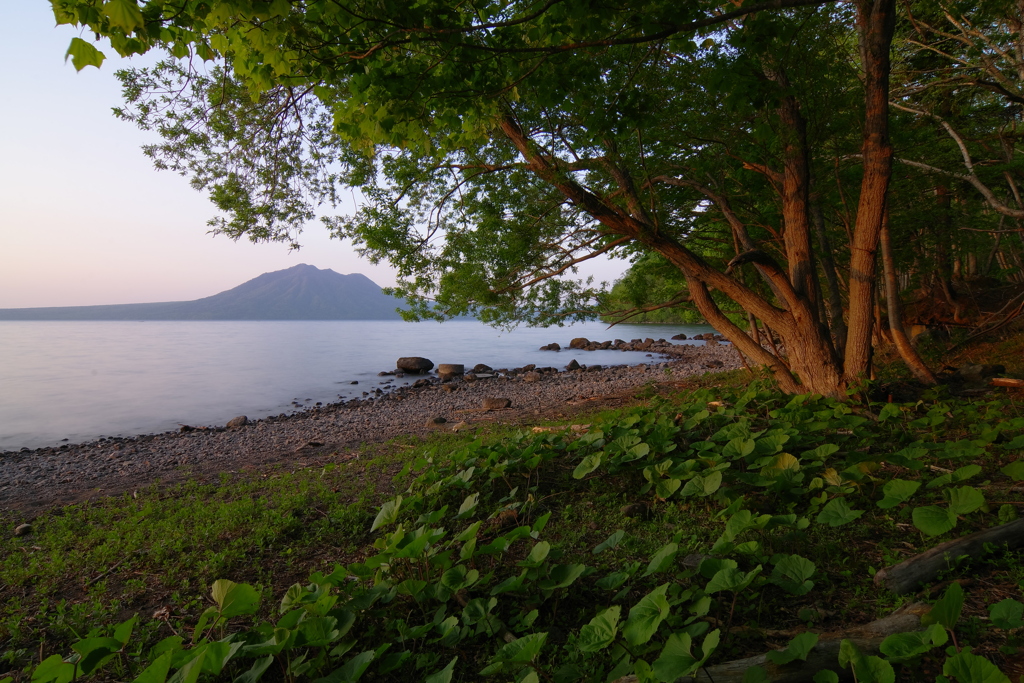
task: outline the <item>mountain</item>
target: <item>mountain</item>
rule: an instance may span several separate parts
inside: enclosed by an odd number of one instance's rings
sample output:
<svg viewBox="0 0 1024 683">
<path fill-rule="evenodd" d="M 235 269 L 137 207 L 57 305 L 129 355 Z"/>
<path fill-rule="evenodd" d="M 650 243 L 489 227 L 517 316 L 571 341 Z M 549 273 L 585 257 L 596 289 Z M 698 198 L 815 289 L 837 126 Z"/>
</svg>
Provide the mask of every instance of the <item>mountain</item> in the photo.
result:
<svg viewBox="0 0 1024 683">
<path fill-rule="evenodd" d="M 395 309 L 402 304 L 401 300 L 383 294 L 380 287 L 364 275 L 358 274 L 345 275 L 303 263 L 287 269 L 263 274 L 234 288 L 212 296 L 192 301 L 92 306 L 0 309 L 0 320 L 248 320 L 383 320 L 400 318 Z"/>
</svg>

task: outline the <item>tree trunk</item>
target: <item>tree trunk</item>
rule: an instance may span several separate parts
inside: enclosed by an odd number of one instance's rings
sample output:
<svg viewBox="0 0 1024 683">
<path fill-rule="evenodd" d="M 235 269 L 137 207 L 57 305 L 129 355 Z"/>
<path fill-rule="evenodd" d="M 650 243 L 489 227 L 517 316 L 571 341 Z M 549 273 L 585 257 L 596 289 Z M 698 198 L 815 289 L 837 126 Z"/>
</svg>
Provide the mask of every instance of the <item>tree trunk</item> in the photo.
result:
<svg viewBox="0 0 1024 683">
<path fill-rule="evenodd" d="M 897 280 L 892 252 L 888 210 L 886 210 L 880 239 L 886 295 L 887 309 L 890 333 L 903 361 L 919 381 L 930 386 L 937 384 L 936 379 L 909 341 L 903 325 L 899 286 Z"/>
<path fill-rule="evenodd" d="M 831 245 L 825 227 L 824 217 L 820 205 L 812 203 L 812 216 L 820 249 L 822 266 L 824 271 L 827 285 L 829 323 L 836 347 L 837 354 L 841 359 L 845 354 L 845 344 L 847 332 L 836 268 Z"/>
<path fill-rule="evenodd" d="M 865 119 L 863 133 L 862 154 L 864 170 L 851 249 L 849 286 L 850 302 L 849 324 L 843 370 L 843 384 L 848 385 L 857 384 L 869 373 L 873 319 L 874 289 L 876 274 L 876 255 L 892 167 L 892 149 L 888 133 L 890 49 L 895 23 L 895 0 L 859 0 L 857 4 L 858 29 L 863 49 L 865 92 Z"/>
</svg>

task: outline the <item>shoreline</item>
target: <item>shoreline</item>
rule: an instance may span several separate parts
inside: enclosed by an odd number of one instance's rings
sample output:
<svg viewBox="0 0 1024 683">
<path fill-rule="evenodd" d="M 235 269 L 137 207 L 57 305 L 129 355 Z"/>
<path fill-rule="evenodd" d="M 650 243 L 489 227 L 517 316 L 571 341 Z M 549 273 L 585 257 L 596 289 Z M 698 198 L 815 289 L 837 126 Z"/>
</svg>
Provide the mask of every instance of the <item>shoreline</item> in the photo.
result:
<svg viewBox="0 0 1024 683">
<path fill-rule="evenodd" d="M 139 436 L 107 438 L 85 443 L 0 454 L 0 509 L 29 516 L 48 507 L 79 502 L 95 496 L 117 495 L 155 484 L 167 486 L 193 479 L 206 480 L 224 473 L 254 471 L 281 464 L 300 466 L 350 460 L 361 445 L 383 442 L 402 435 L 421 435 L 462 424 L 462 430 L 484 422 L 522 422 L 654 382 L 744 367 L 732 345 L 686 345 L 650 349 L 652 358 L 647 364 L 587 368 L 559 371 L 554 368 L 518 369 L 442 383 L 436 376 L 423 376 L 421 386 L 406 385 L 366 398 L 327 404 L 295 413 L 261 418 L 239 427 L 194 428 Z M 484 399 L 507 399 L 509 407 L 487 410 L 483 408 Z"/>
</svg>

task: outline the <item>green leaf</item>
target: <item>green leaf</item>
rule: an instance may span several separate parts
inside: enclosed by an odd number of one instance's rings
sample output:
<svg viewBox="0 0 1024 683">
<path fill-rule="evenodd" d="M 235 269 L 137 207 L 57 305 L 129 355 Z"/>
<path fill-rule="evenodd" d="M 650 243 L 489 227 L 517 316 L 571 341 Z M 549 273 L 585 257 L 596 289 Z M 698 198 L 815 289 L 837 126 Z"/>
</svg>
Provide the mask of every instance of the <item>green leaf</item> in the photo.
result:
<svg viewBox="0 0 1024 683">
<path fill-rule="evenodd" d="M 543 590 L 551 590 L 568 587 L 587 569 L 586 565 L 580 564 L 571 564 L 567 565 L 557 565 L 552 568 L 547 579 L 538 582 L 538 586 Z"/>
<path fill-rule="evenodd" d="M 990 617 L 992 624 L 1002 629 L 1011 629 L 1024 627 L 1024 604 L 1013 599 L 1007 598 L 989 607 Z"/>
<path fill-rule="evenodd" d="M 452 679 L 455 665 L 459 658 L 456 655 L 448 664 L 445 668 L 429 676 L 425 679 L 424 683 L 449 683 Z"/>
<path fill-rule="evenodd" d="M 477 506 L 480 495 L 479 493 L 474 493 L 466 496 L 457 513 L 457 519 L 460 519 L 469 515 L 470 515 Z"/>
<path fill-rule="evenodd" d="M 766 670 L 760 666 L 753 666 L 748 668 L 744 672 L 741 683 L 771 683 L 771 679 Z"/>
<path fill-rule="evenodd" d="M 618 624 L 621 614 L 621 607 L 617 605 L 604 610 L 596 616 L 586 625 L 582 627 L 576 644 L 582 652 L 596 652 L 605 648 L 613 642 L 617 633 Z"/>
<path fill-rule="evenodd" d="M 893 479 L 886 483 L 883 487 L 884 498 L 876 503 L 879 508 L 888 509 L 900 504 L 909 499 L 920 488 L 921 484 L 919 481 L 910 481 L 897 479 Z"/>
<path fill-rule="evenodd" d="M 33 672 L 31 681 L 34 683 L 48 683 L 53 680 L 56 683 L 69 683 L 73 679 L 76 670 L 74 665 L 70 663 L 64 662 L 62 656 L 54 654 L 49 657 L 39 664 Z"/>
<path fill-rule="evenodd" d="M 80 38 L 73 37 L 65 55 L 65 63 L 69 56 L 76 71 L 80 71 L 87 66 L 91 66 L 100 67 L 105 58 L 104 54 L 98 50 L 91 44 Z"/>
<path fill-rule="evenodd" d="M 617 530 L 604 541 L 593 549 L 593 554 L 599 554 L 605 550 L 615 548 L 626 534 L 623 530 Z"/>
<path fill-rule="evenodd" d="M 274 655 L 266 655 L 266 656 L 256 659 L 251 668 L 246 671 L 234 679 L 233 683 L 256 683 L 270 666 L 274 659 Z"/>
<path fill-rule="evenodd" d="M 968 514 L 982 507 L 985 503 L 984 495 L 976 488 L 969 486 L 965 486 L 946 491 L 950 502 L 949 508 L 951 514 L 959 516 Z"/>
<path fill-rule="evenodd" d="M 947 473 L 937 477 L 928 483 L 926 488 L 930 489 L 965 480 L 976 475 L 982 471 L 982 467 L 978 465 L 969 465 L 960 468 L 952 472 Z"/>
<path fill-rule="evenodd" d="M 72 649 L 81 656 L 78 666 L 82 674 L 89 675 L 121 650 L 123 644 L 118 639 L 107 637 L 96 637 L 78 641 L 72 645 Z"/>
<path fill-rule="evenodd" d="M 666 583 L 656 588 L 641 599 L 631 610 L 622 631 L 627 643 L 634 646 L 647 643 L 657 630 L 663 620 L 668 616 L 670 608 L 665 596 L 669 585 Z"/>
<path fill-rule="evenodd" d="M 237 584 L 227 579 L 221 579 L 213 583 L 211 592 L 214 600 L 219 607 L 220 614 L 225 618 L 229 618 L 242 615 L 255 613 L 259 606 L 260 596 L 249 584 Z"/>
<path fill-rule="evenodd" d="M 134 0 L 109 0 L 103 4 L 102 13 L 109 19 L 111 26 L 121 29 L 126 33 L 130 33 L 135 30 L 144 26 L 144 19 L 140 9 Z"/>
<path fill-rule="evenodd" d="M 586 456 L 574 470 L 573 475 L 574 479 L 581 479 L 591 473 L 601 464 L 603 452 L 598 452 Z"/>
<path fill-rule="evenodd" d="M 763 566 L 759 565 L 747 573 L 732 567 L 726 567 L 720 570 L 714 575 L 705 588 L 706 593 L 713 593 L 725 590 L 737 593 L 747 588 L 761 571 Z"/>
<path fill-rule="evenodd" d="M 173 653 L 174 652 L 168 651 L 159 656 L 145 669 L 134 679 L 133 683 L 165 683 L 170 669 Z M 255 679 L 238 680 L 236 683 L 255 683 Z"/>
<path fill-rule="evenodd" d="M 402 496 L 397 496 L 396 498 L 383 504 L 374 521 L 371 527 L 371 532 L 381 527 L 391 524 L 396 521 L 399 513 L 402 500 Z"/>
<path fill-rule="evenodd" d="M 138 616 L 137 614 L 115 627 L 113 637 L 123 645 L 127 644 L 135 626 L 138 622 Z"/>
<path fill-rule="evenodd" d="M 897 663 L 903 662 L 926 652 L 937 646 L 944 645 L 948 638 L 946 630 L 941 624 L 933 624 L 924 631 L 901 633 L 890 635 L 880 645 L 881 652 Z"/>
<path fill-rule="evenodd" d="M 727 458 L 733 460 L 743 458 L 753 452 L 755 448 L 755 443 L 753 439 L 742 437 L 738 437 L 730 440 L 722 450 L 722 455 Z"/>
<path fill-rule="evenodd" d="M 675 543 L 669 543 L 658 550 L 652 558 L 643 576 L 645 577 L 655 573 L 660 573 L 671 569 L 678 550 L 678 545 Z"/>
<path fill-rule="evenodd" d="M 796 660 L 805 660 L 818 641 L 818 634 L 807 632 L 799 634 L 790 641 L 785 649 L 780 651 L 772 651 L 766 654 L 766 658 L 773 663 L 780 666 Z"/>
<path fill-rule="evenodd" d="M 661 479 L 657 481 L 655 491 L 657 497 L 661 499 L 666 500 L 672 496 L 679 489 L 682 484 L 681 479 L 671 478 L 666 479 Z M 691 484 L 689 481 L 687 485 Z"/>
<path fill-rule="evenodd" d="M 943 666 L 943 674 L 954 677 L 960 683 L 1010 683 L 1010 679 L 986 658 L 967 652 L 961 652 L 952 657 L 947 658 Z"/>
<path fill-rule="evenodd" d="M 547 632 L 530 634 L 505 645 L 496 653 L 491 662 L 513 662 L 520 663 L 531 662 L 539 653 L 545 644 Z"/>
<path fill-rule="evenodd" d="M 330 674 L 326 677 L 314 681 L 314 683 L 355 683 L 363 674 L 372 662 L 377 657 L 377 652 L 371 650 L 367 650 L 357 655 L 351 659 L 344 665 Z"/>
<path fill-rule="evenodd" d="M 834 498 L 834 499 L 827 503 L 817 517 L 816 522 L 820 524 L 827 524 L 832 527 L 836 527 L 844 525 L 857 519 L 863 514 L 862 510 L 852 510 L 847 503 L 844 497 Z"/>
<path fill-rule="evenodd" d="M 690 479 L 684 487 L 681 495 L 686 496 L 695 495 L 701 497 L 709 496 L 716 492 L 721 486 L 723 476 L 721 471 L 714 471 L 705 476 L 697 475 Z"/>
<path fill-rule="evenodd" d="M 964 595 L 960 584 L 954 582 L 947 589 L 939 600 L 935 603 L 930 611 L 921 618 L 922 625 L 937 623 L 948 629 L 952 630 L 959 619 L 964 603 Z"/>
<path fill-rule="evenodd" d="M 1020 481 L 1024 480 L 1024 459 L 1019 459 L 1001 468 L 1000 471 L 1010 477 L 1014 481 Z"/>
<path fill-rule="evenodd" d="M 926 506 L 913 509 L 912 517 L 914 525 L 924 534 L 934 536 L 944 533 L 954 528 L 957 522 L 956 515 L 946 509 L 936 506 Z"/>
<path fill-rule="evenodd" d="M 526 559 L 518 563 L 518 566 L 525 567 L 537 567 L 541 565 L 547 557 L 550 551 L 550 544 L 544 540 L 535 544 Z"/>
<path fill-rule="evenodd" d="M 815 564 L 809 560 L 794 554 L 784 558 L 775 565 L 770 581 L 795 595 L 803 595 L 809 592 L 815 584 L 809 580 L 816 570 Z"/>
<path fill-rule="evenodd" d="M 670 635 L 659 658 L 653 663 L 653 672 L 660 682 L 670 682 L 691 674 L 702 666 L 718 646 L 720 638 L 720 631 L 716 629 L 707 635 L 702 644 L 700 658 L 696 657 L 691 651 L 692 645 L 690 634 L 684 631 Z"/>
</svg>

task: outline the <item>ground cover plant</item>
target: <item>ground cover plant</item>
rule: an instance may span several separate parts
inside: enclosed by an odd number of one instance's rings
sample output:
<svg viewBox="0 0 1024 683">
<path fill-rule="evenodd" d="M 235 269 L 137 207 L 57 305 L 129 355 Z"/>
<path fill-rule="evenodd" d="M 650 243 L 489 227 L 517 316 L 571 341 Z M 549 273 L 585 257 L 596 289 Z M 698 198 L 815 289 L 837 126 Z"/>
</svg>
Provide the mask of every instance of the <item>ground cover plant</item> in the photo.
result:
<svg viewBox="0 0 1024 683">
<path fill-rule="evenodd" d="M 937 391 L 916 403 L 853 404 L 813 395 L 789 397 L 758 383 L 735 389 L 700 389 L 597 416 L 585 428 L 496 433 L 486 438 L 441 441 L 404 449 L 405 454 L 361 464 L 395 487 L 335 494 L 341 468 L 281 476 L 273 483 L 190 491 L 219 519 L 217 538 L 204 540 L 205 564 L 174 565 L 175 552 L 187 552 L 183 535 L 160 529 L 156 509 L 125 498 L 125 519 L 147 537 L 153 572 L 166 566 L 165 586 L 178 581 L 173 618 L 102 603 L 110 582 L 125 581 L 132 550 L 67 556 L 68 566 L 83 565 L 87 584 L 76 604 L 59 603 L 55 589 L 36 605 L 8 602 L 2 636 L 13 676 L 40 683 L 87 677 L 148 681 L 241 680 L 557 680 L 675 680 L 709 664 L 774 650 L 767 667 L 750 669 L 748 681 L 769 680 L 769 667 L 803 659 L 823 634 L 880 617 L 917 598 L 888 595 L 872 586 L 873 572 L 954 536 L 1015 519 L 1023 500 L 1017 482 L 1024 478 L 1024 418 L 1013 399 L 958 400 Z M 887 639 L 878 658 L 845 641 L 835 663 L 852 667 L 858 680 L 932 680 L 937 674 L 960 681 L 1008 681 L 998 669 L 1019 656 L 1024 571 L 1018 554 L 992 547 L 983 557 L 954 558 L 931 599 L 939 598 L 927 631 Z M 3 579 L 9 595 L 33 596 L 32 584 L 67 570 L 23 562 L 51 524 L 70 538 L 119 529 L 117 519 L 89 518 L 87 509 L 73 508 L 40 523 L 40 537 L 4 542 Z M 48 622 L 28 637 L 26 616 Z M 194 542 L 203 534 L 200 518 L 191 519 Z M 307 553 L 307 561 L 290 564 L 291 553 Z M 178 545 L 161 549 L 161 537 Z"/>
</svg>

